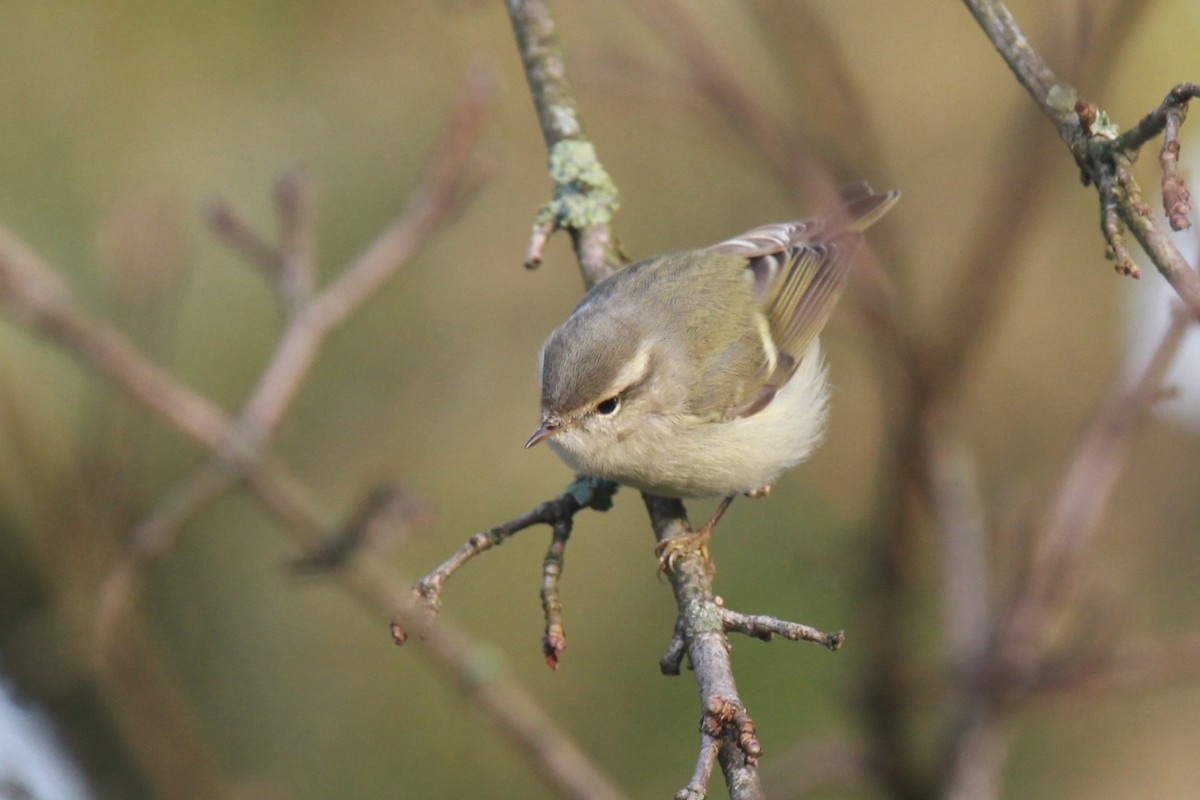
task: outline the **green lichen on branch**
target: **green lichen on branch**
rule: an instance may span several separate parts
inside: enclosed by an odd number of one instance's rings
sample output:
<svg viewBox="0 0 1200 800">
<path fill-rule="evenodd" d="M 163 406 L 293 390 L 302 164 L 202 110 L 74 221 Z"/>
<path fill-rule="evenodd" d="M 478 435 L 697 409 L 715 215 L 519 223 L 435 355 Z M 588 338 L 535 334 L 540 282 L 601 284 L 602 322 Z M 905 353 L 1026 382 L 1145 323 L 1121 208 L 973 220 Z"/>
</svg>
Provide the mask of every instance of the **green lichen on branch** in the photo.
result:
<svg viewBox="0 0 1200 800">
<path fill-rule="evenodd" d="M 551 146 L 548 161 L 548 171 L 555 185 L 553 198 L 540 209 L 535 220 L 535 227 L 549 227 L 572 230 L 582 230 L 592 226 L 609 224 L 620 205 L 618 189 L 598 159 L 593 145 L 586 140 L 564 139 Z"/>
</svg>

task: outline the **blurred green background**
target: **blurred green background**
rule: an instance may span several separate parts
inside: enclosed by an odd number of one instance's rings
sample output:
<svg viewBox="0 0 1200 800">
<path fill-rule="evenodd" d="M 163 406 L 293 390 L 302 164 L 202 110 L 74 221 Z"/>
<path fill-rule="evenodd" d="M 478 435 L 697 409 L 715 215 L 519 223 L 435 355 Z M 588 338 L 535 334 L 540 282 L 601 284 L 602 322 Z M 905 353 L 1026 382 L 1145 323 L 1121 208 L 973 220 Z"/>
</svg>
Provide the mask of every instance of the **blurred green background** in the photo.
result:
<svg viewBox="0 0 1200 800">
<path fill-rule="evenodd" d="M 543 146 L 502 3 L 463 2 L 180 2 L 7 0 L 0 9 L 0 220 L 65 273 L 83 306 L 114 323 L 186 382 L 236 412 L 280 333 L 274 298 L 257 274 L 206 233 L 199 210 L 217 192 L 273 236 L 272 180 L 297 164 L 315 178 L 321 279 L 333 277 L 402 210 L 465 73 L 475 64 L 496 70 L 502 88 L 481 149 L 496 171 L 464 212 L 330 340 L 278 438 L 277 454 L 307 483 L 331 522 L 343 516 L 376 481 L 395 479 L 425 499 L 432 521 L 386 558 L 413 577 L 431 569 L 468 536 L 553 497 L 571 477 L 549 451 L 521 449 L 537 418 L 537 347 L 581 295 L 580 277 L 564 237 L 553 240 L 541 271 L 521 268 L 533 214 L 550 193 Z M 181 545 L 155 568 L 143 605 L 221 771 L 265 797 L 549 797 L 547 790 L 414 644 L 393 648 L 386 627 L 321 578 L 296 578 L 281 567 L 297 550 L 249 495 L 225 496 L 188 525 Z M 111 557 L 113 546 L 203 454 L 58 349 L 6 318 L 0 331 L 0 655 L 8 678 L 50 708 L 104 797 L 143 797 L 149 792 L 86 683 L 87 637 L 74 624 L 86 599 L 62 595 L 56 559 Z M 675 619 L 669 586 L 655 578 L 652 540 L 639 497 L 625 490 L 610 513 L 581 515 L 568 549 L 563 589 L 569 645 L 558 673 L 543 665 L 538 587 L 547 531 L 535 528 L 470 565 L 448 585 L 444 613 L 478 636 L 633 797 L 668 797 L 688 780 L 696 752 L 697 695 L 691 678 L 663 679 L 657 668 Z M 859 602 L 885 409 L 872 329 L 844 310 L 825 339 L 835 390 L 831 432 L 816 457 L 784 478 L 769 501 L 736 503 L 714 541 L 718 589 L 731 607 L 847 630 L 848 646 L 835 656 L 810 646 L 734 641 L 738 683 L 770 756 L 795 741 L 855 736 L 854 687 L 868 649 L 855 646 L 855 628 L 873 610 Z M 1062 148 L 1043 180 L 1048 197 L 962 398 L 962 433 L 977 456 L 983 494 L 999 523 L 1032 514 L 1071 454 L 1080 426 L 1121 368 L 1126 297 L 1154 282 L 1117 279 L 1102 257 L 1095 198 Z M 860 81 L 902 203 L 885 223 L 915 256 L 913 272 L 894 277 L 920 328 L 987 213 L 992 175 L 1004 171 L 1010 120 L 1030 103 L 960 3 L 815 2 Z M 764 222 L 804 216 L 747 145 L 685 80 L 686 67 L 629 3 L 558 2 L 553 6 L 589 135 L 624 196 L 616 230 L 633 257 L 712 242 Z M 1200 795 L 1200 685 L 1185 682 L 1146 692 L 1089 694 L 1021 712 L 1004 795 L 1025 798 L 1183 797 Z M 1200 441 L 1178 427 L 1147 425 L 1098 541 L 1096 578 L 1114 587 L 1113 624 L 1127 632 L 1182 633 L 1200 628 Z M 1096 100 L 1126 126 L 1200 69 L 1200 8 L 1186 0 L 1162 0 L 1131 33 L 1110 87 Z M 753 14 L 735 2 L 696 2 L 693 9 L 714 43 L 773 103 L 805 115 L 776 73 Z M 1080 2 L 1010 4 L 1036 45 L 1072 23 Z M 1139 172 L 1154 185 L 1150 154 Z M 1088 91 L 1087 76 L 1062 75 Z"/>
</svg>

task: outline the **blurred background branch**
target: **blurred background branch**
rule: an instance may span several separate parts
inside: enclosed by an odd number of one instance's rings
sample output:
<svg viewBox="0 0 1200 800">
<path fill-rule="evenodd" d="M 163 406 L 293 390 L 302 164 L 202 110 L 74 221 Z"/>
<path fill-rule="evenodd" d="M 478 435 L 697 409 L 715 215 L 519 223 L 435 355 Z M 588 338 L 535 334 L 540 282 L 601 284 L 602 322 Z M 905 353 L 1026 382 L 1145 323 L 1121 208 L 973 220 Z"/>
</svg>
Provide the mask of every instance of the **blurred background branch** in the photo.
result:
<svg viewBox="0 0 1200 800">
<path fill-rule="evenodd" d="M 167 797 L 231 797 L 234 790 L 225 785 L 174 684 L 175 678 L 156 655 L 152 634 L 133 620 L 134 593 L 147 568 L 174 546 L 187 521 L 243 480 L 305 550 L 316 550 L 326 527 L 306 491 L 267 453 L 268 437 L 278 429 L 328 333 L 381 288 L 467 199 L 464 187 L 478 186 L 473 157 L 495 88 L 489 76 L 472 75 L 457 100 L 438 147 L 404 214 L 326 288 L 313 295 L 311 187 L 297 172 L 284 177 L 276 186 L 285 239 L 277 253 L 224 206 L 215 216 L 216 228 L 274 277 L 287 320 L 280 342 L 237 422 L 152 363 L 116 331 L 87 317 L 69 298 L 59 274 L 10 233 L 0 238 L 0 295 L 12 315 L 60 344 L 211 451 L 211 459 L 170 489 L 155 512 L 135 528 L 129 546 L 103 579 L 91 624 L 95 643 L 94 676 L 155 795 Z M 609 800 L 623 796 L 524 690 L 497 671 L 479 672 L 479 647 L 446 622 L 434 629 L 418 622 L 413 625 L 425 641 L 425 651 L 458 680 L 462 692 L 504 732 L 549 785 L 564 796 Z M 405 580 L 368 553 L 341 554 L 328 572 L 378 619 L 409 607 Z M 390 504 L 371 499 L 349 524 L 364 528 L 381 517 Z M 81 600 L 105 568 L 102 561 L 89 564 L 90 575 L 73 575 Z"/>
</svg>

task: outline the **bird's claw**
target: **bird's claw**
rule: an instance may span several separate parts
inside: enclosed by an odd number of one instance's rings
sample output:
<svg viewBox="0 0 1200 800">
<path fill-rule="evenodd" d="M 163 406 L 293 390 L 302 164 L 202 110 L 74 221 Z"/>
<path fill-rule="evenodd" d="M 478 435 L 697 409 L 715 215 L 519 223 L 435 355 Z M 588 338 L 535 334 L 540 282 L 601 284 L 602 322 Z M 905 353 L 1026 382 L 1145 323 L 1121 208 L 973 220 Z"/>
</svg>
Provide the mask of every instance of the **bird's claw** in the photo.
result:
<svg viewBox="0 0 1200 800">
<path fill-rule="evenodd" d="M 665 570 L 675 571 L 678 559 L 694 552 L 699 552 L 703 559 L 707 570 L 711 573 L 713 569 L 708 547 L 708 543 L 712 533 L 712 528 L 707 525 L 698 530 L 664 538 L 656 546 L 655 551 L 658 558 L 658 572 L 660 576 Z"/>
</svg>

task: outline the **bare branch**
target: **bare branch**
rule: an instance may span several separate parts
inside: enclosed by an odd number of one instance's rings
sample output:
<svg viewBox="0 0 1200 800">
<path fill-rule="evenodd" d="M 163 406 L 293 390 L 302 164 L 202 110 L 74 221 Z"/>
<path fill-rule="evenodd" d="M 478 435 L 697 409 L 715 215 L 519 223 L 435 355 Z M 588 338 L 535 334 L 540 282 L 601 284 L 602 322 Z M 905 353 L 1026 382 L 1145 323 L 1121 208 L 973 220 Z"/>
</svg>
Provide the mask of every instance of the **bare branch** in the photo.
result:
<svg viewBox="0 0 1200 800">
<path fill-rule="evenodd" d="M 361 256 L 327 286 L 313 304 L 314 326 L 323 332 L 334 328 L 381 288 L 428 240 L 434 230 L 460 209 L 467 198 L 467 190 L 477 186 L 478 176 L 473 170 L 472 157 L 496 93 L 496 80 L 490 73 L 481 71 L 469 75 L 438 141 L 436 151 L 424 171 L 421 181 L 411 195 L 403 215 L 376 239 Z"/>
<path fill-rule="evenodd" d="M 1184 106 L 1191 96 L 1191 84 L 1183 84 L 1126 136 L 1118 136 L 1106 117 L 1078 98 L 1073 88 L 1059 80 L 1026 38 L 1002 0 L 963 0 L 1043 114 L 1052 121 L 1082 171 L 1085 182 L 1094 184 L 1099 190 L 1105 236 L 1116 259 L 1118 271 L 1137 277 L 1125 250 L 1117 219 L 1130 229 L 1157 268 L 1185 302 L 1200 315 L 1200 275 L 1186 263 L 1172 242 L 1148 219 L 1136 197 L 1138 193 L 1132 178 L 1120 179 L 1117 174 L 1121 160 L 1135 156 L 1138 148 L 1167 125 L 1168 119 L 1174 117 L 1173 127 L 1177 129 Z M 1170 181 L 1179 179 L 1177 172 L 1165 177 L 1174 207 L 1180 203 L 1182 186 L 1172 188 Z"/>
<path fill-rule="evenodd" d="M 840 649 L 845 640 L 844 631 L 825 632 L 803 624 L 763 615 L 748 615 L 720 606 L 719 613 L 725 631 L 741 633 L 752 638 L 770 641 L 774 635 L 778 635 L 791 641 L 805 641 L 817 643 L 832 651 Z"/>
<path fill-rule="evenodd" d="M 410 492 L 393 483 L 384 483 L 372 489 L 357 509 L 339 529 L 333 532 L 319 548 L 290 562 L 289 567 L 296 573 L 309 573 L 326 572 L 339 568 L 369 543 L 381 539 L 385 530 L 393 540 L 412 528 L 425 516 L 425 505 Z"/>
<path fill-rule="evenodd" d="M 1193 319 L 1185 309 L 1175 308 L 1169 326 L 1140 376 L 1131 387 L 1119 389 L 1097 410 L 1057 488 L 1051 510 L 1037 538 L 1034 559 L 1028 571 L 1028 581 L 1014 605 L 1007 611 L 1001 642 L 1009 660 L 1027 670 L 1039 657 L 1039 645 L 1045 640 L 1037 632 L 1045 630 L 1069 595 L 1079 586 L 1078 573 L 1087 549 L 1086 545 L 1094 535 L 1126 463 L 1132 432 L 1146 409 L 1156 400 L 1163 380 Z"/>
<path fill-rule="evenodd" d="M 434 661 L 451 676 L 466 699 L 473 703 L 500 732 L 503 739 L 524 753 L 532 769 L 558 796 L 580 800 L 622 800 L 625 796 L 542 706 L 540 700 L 531 694 L 503 668 L 491 651 L 474 645 L 465 633 L 443 615 L 434 623 L 419 605 L 408 588 L 413 583 L 408 578 L 396 574 L 379 559 L 357 557 L 330 575 L 373 615 L 394 614 L 405 620 L 405 628 L 417 638 Z"/>
<path fill-rule="evenodd" d="M 279 250 L 279 269 L 276 277 L 278 292 L 289 319 L 311 300 L 316 278 L 316 260 L 315 227 L 313 223 L 314 192 L 311 179 L 304 170 L 294 169 L 284 174 L 276 183 L 275 191 L 282 227 L 281 244 Z"/>
<path fill-rule="evenodd" d="M 680 613 L 676 628 L 681 634 L 706 710 L 714 699 L 744 709 L 739 698 L 729 658 L 729 647 L 720 614 L 720 608 L 713 594 L 705 560 L 697 551 L 680 554 L 668 574 Z M 758 754 L 749 755 L 732 737 L 724 736 L 718 756 L 731 797 L 735 800 L 758 800 L 762 795 L 754 762 Z M 681 501 L 642 494 L 658 541 L 685 533 L 691 529 Z M 719 729 L 712 734 L 718 735 L 723 732 Z"/>
<path fill-rule="evenodd" d="M 297 508 L 303 493 L 282 468 L 263 456 L 265 443 L 281 424 L 330 330 L 355 309 L 423 245 L 439 225 L 465 200 L 461 190 L 493 89 L 491 82 L 475 75 L 468 80 L 438 148 L 404 216 L 379 238 L 367 255 L 342 273 L 359 278 L 335 281 L 313 301 L 308 300 L 312 272 L 311 187 L 296 171 L 278 181 L 277 190 L 284 232 L 284 247 L 274 258 L 273 281 L 289 314 L 283 336 L 236 423 L 217 412 L 206 424 L 214 429 L 206 443 L 213 454 L 210 460 L 178 484 L 151 515 L 135 528 L 129 550 L 113 569 L 102 588 L 95 637 L 102 650 L 115 619 L 130 608 L 139 583 L 139 572 L 173 546 L 186 522 L 219 495 L 247 479 L 276 512 L 304 527 L 311 516 Z M 256 234 L 227 209 L 219 215 L 222 227 L 243 254 L 253 255 L 261 250 Z M 208 401 L 199 395 L 189 395 L 192 406 L 203 407 Z M 128 343 L 123 344 L 136 363 L 145 359 Z M 158 370 L 146 360 L 144 370 Z"/>
<path fill-rule="evenodd" d="M 543 640 L 543 653 L 549 666 L 555 670 L 566 646 L 566 642 L 561 600 L 558 587 L 564 563 L 565 547 L 571 532 L 571 521 L 567 520 L 554 522 L 552 539 L 543 563 L 543 580 L 541 596 L 546 623 L 546 628 Z"/>
<path fill-rule="evenodd" d="M 1078 118 L 1071 119 L 1070 110 L 1050 101 L 1050 93 L 1060 83 L 1052 70 L 1024 35 L 1004 3 L 997 0 L 965 0 L 967 6 L 1021 84 L 1033 98 L 1042 112 L 1058 126 L 1063 139 L 1069 142 L 1081 135 L 1078 125 Z"/>
<path fill-rule="evenodd" d="M 547 236 L 555 230 L 564 229 L 571 235 L 586 285 L 590 287 L 620 267 L 623 261 L 610 228 L 612 218 L 619 205 L 617 189 L 598 159 L 592 145 L 585 136 L 577 102 L 566 76 L 565 61 L 546 0 L 505 0 L 549 156 L 549 172 L 555 183 L 555 198 L 539 212 L 525 262 L 527 267 L 537 266 Z"/>
<path fill-rule="evenodd" d="M 222 450 L 230 430 L 219 408 L 146 358 L 124 337 L 114 329 L 89 317 L 77 307 L 66 285 L 55 271 L 10 231 L 0 226 L 0 301 L 14 317 L 98 368 L 123 389 L 199 443 L 212 450 Z"/>
<path fill-rule="evenodd" d="M 414 593 L 429 613 L 436 614 L 440 609 L 442 592 L 446 581 L 474 557 L 501 544 L 513 535 L 534 525 L 543 524 L 554 526 L 556 540 L 561 537 L 563 546 L 569 534 L 574 515 L 585 508 L 603 511 L 609 510 L 617 485 L 607 481 L 580 476 L 568 486 L 558 498 L 543 503 L 531 510 L 493 528 L 473 535 L 452 555 L 438 567 L 415 584 Z M 397 638 L 404 640 L 403 626 Z"/>
<path fill-rule="evenodd" d="M 275 283 L 279 277 L 282 257 L 278 249 L 269 243 L 247 222 L 236 212 L 225 197 L 215 196 L 207 202 L 204 215 L 210 229 L 214 235 L 248 263 L 258 268 L 267 279 Z"/>
<path fill-rule="evenodd" d="M 721 742 L 720 738 L 703 732 L 697 764 L 693 774 L 688 784 L 674 795 L 675 800 L 703 800 L 707 797 L 709 780 L 716 761 Z"/>
<path fill-rule="evenodd" d="M 1005 138 L 1009 150 L 995 161 L 995 172 L 980 196 L 986 199 L 970 226 L 981 233 L 971 238 L 966 251 L 952 262 L 961 265 L 951 286 L 939 329 L 928 341 L 933 351 L 921 360 L 932 370 L 930 378 L 939 394 L 952 393 L 961 382 L 979 345 L 994 327 L 993 320 L 1003 307 L 1007 288 L 1021 263 L 1019 248 L 1027 241 L 1047 195 L 1044 177 L 1054 157 L 1054 141 L 1036 131 L 1037 107 L 1024 106 L 1017 112 Z M 1153 0 L 1118 0 L 1100 26 L 1086 25 L 1091 34 L 1084 37 L 1074 59 L 1073 74 L 1087 77 L 1091 86 L 1098 89 L 1106 85 L 1117 63 L 1119 51 L 1142 16 L 1154 5 Z M 1135 275 L 1138 269 L 1124 247 L 1119 220 L 1103 221 L 1106 242 L 1119 244 L 1120 253 L 1112 253 L 1118 269 L 1125 274 Z M 1048 42 L 1048 52 L 1062 52 L 1068 49 L 1062 35 Z"/>
<path fill-rule="evenodd" d="M 621 258 L 609 225 L 616 206 L 616 190 L 583 135 L 577 105 L 566 79 L 565 65 L 545 0 L 505 0 L 549 153 L 549 169 L 557 185 L 555 202 L 541 212 L 528 259 L 535 262 L 550 221 L 571 231 L 586 286 L 590 286 L 618 267 Z M 727 642 L 715 609 L 709 576 L 698 554 L 681 558 L 678 568 L 669 573 L 688 640 L 688 653 L 704 703 L 714 696 L 739 704 L 725 647 Z M 747 754 L 726 736 L 718 756 L 733 800 L 748 800 L 761 796 L 756 770 L 747 760 Z M 686 513 L 681 502 L 643 494 L 657 539 L 688 528 Z M 696 627 L 699 616 L 716 626 Z M 568 209 L 581 210 L 578 215 L 563 213 Z"/>
<path fill-rule="evenodd" d="M 146 560 L 164 551 L 177 535 L 179 526 L 220 493 L 244 479 L 262 502 L 282 520 L 283 529 L 311 553 L 321 546 L 326 527 L 305 489 L 261 451 L 262 439 L 231 420 L 219 408 L 152 363 L 117 332 L 88 318 L 75 306 L 60 276 L 14 236 L 0 228 L 0 301 L 15 318 L 57 342 L 86 363 L 96 367 L 142 403 L 209 450 L 213 459 L 173 490 L 135 536 L 135 546 L 110 576 L 101 603 L 113 622 L 121 619 Z M 495 659 L 478 651 L 444 619 L 436 629 L 424 625 L 418 615 L 413 624 L 429 653 L 512 744 L 525 752 L 533 769 L 558 794 L 583 800 L 619 800 L 624 796 L 520 685 L 500 672 L 479 669 Z M 321 323 L 326 329 L 342 320 L 384 280 L 457 205 L 462 195 L 455 180 L 481 118 L 478 113 L 463 113 L 442 159 L 435 160 L 432 176 L 410 204 L 410 225 L 393 228 L 349 271 L 322 294 Z M 361 556 L 345 563 L 330 576 L 376 616 L 409 608 L 409 580 L 394 574 L 380 560 Z M 294 378 L 307 367 L 308 358 L 292 359 L 294 373 L 280 372 L 277 381 L 248 418 L 276 425 L 295 389 Z M 230 236 L 243 252 L 266 253 L 241 235 L 247 232 L 228 216 L 217 224 L 238 231 Z M 296 259 L 305 259 L 298 229 L 284 236 Z M 115 644 L 122 638 L 96 652 L 100 659 L 125 658 Z M 289 224 L 301 226 L 303 215 L 298 205 Z"/>
</svg>

